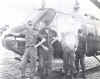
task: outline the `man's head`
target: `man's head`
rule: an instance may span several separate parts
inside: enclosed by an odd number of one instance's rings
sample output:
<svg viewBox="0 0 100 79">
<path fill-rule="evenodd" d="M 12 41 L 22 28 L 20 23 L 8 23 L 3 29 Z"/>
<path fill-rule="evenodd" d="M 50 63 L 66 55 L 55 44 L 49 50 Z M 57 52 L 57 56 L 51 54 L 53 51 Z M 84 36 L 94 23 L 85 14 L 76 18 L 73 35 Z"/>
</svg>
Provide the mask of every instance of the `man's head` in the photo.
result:
<svg viewBox="0 0 100 79">
<path fill-rule="evenodd" d="M 27 23 L 28 26 L 33 26 L 32 21 L 30 19 Z"/>
<path fill-rule="evenodd" d="M 33 28 L 33 29 L 40 30 L 45 27 L 45 23 L 41 22 L 39 23 L 37 23 Z"/>
<path fill-rule="evenodd" d="M 78 32 L 78 34 L 81 34 L 83 32 L 82 29 L 79 29 Z"/>
<path fill-rule="evenodd" d="M 79 29 L 78 32 L 78 36 L 80 36 L 84 37 L 84 34 L 82 29 Z"/>
</svg>

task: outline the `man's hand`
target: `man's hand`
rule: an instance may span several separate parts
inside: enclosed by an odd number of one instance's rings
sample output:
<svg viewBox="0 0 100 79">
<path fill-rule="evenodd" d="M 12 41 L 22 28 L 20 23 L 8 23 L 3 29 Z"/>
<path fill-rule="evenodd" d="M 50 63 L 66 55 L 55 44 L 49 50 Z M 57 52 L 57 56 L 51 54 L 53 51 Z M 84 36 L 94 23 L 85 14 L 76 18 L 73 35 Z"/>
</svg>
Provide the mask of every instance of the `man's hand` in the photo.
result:
<svg viewBox="0 0 100 79">
<path fill-rule="evenodd" d="M 43 38 L 39 43 L 35 45 L 35 49 L 36 48 L 43 44 L 43 43 L 47 40 Z"/>
<path fill-rule="evenodd" d="M 43 49 L 47 51 L 49 50 L 48 47 L 44 46 L 45 45 L 42 45 Z"/>
<path fill-rule="evenodd" d="M 15 65 L 16 69 L 22 70 L 22 64 L 20 63 L 18 63 Z"/>
</svg>

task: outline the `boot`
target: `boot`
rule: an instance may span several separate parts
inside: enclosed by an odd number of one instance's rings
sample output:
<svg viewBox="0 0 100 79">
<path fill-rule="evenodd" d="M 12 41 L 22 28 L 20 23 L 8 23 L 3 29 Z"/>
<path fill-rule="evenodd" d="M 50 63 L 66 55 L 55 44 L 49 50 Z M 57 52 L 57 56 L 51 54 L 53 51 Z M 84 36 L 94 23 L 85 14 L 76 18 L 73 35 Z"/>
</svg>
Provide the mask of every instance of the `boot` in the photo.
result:
<svg viewBox="0 0 100 79">
<path fill-rule="evenodd" d="M 82 78 L 85 79 L 86 79 L 86 77 L 85 73 L 82 73 Z"/>
<path fill-rule="evenodd" d="M 21 76 L 21 79 L 26 79 L 26 77 L 25 76 Z"/>
</svg>

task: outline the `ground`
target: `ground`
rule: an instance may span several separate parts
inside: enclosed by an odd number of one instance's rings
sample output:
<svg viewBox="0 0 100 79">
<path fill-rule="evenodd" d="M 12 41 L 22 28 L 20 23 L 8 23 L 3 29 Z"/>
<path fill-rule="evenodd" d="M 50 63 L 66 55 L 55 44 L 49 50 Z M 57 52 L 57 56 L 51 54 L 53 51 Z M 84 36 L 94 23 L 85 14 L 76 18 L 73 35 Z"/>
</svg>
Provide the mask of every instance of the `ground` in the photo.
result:
<svg viewBox="0 0 100 79">
<path fill-rule="evenodd" d="M 13 58 L 16 56 L 13 52 L 5 50 L 5 49 L 1 47 L 0 50 L 1 48 L 0 57 L 0 79 L 20 79 L 20 71 L 17 66 L 17 63 L 20 63 Z M 85 60 L 86 68 L 89 70 L 86 71 L 86 75 L 87 79 L 100 79 L 100 63 L 93 57 L 86 57 L 86 62 Z M 49 75 L 48 79 L 64 79 L 63 75 L 64 76 L 62 73 L 58 72 L 53 72 Z M 79 79 L 83 79 L 81 78 L 76 78 Z M 97 57 L 100 58 L 100 56 Z"/>
</svg>

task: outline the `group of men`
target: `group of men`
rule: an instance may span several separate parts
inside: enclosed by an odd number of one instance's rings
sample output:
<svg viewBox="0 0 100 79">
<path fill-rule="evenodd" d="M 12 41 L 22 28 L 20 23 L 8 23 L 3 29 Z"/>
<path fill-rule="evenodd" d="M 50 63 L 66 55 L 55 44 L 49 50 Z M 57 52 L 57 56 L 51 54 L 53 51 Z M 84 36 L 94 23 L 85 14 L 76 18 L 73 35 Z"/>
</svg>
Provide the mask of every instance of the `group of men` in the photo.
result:
<svg viewBox="0 0 100 79">
<path fill-rule="evenodd" d="M 55 39 L 56 33 L 57 32 L 53 30 L 49 27 L 51 26 L 46 26 L 45 23 L 42 22 L 36 25 L 34 25 L 33 26 L 32 21 L 28 21 L 27 25 L 26 26 L 27 29 L 22 32 L 21 34 L 25 34 L 25 39 L 26 41 L 25 46 L 25 50 L 24 54 L 22 58 L 22 61 L 20 62 L 20 66 L 22 77 L 22 79 L 25 79 L 26 76 L 25 76 L 27 65 L 28 64 L 30 63 L 30 73 L 29 77 L 30 79 L 34 79 L 34 77 L 37 72 L 36 68 L 37 69 L 38 69 L 38 70 L 42 75 L 39 76 L 43 79 L 44 79 L 44 76 L 48 75 L 50 73 L 51 69 L 51 64 L 53 57 L 53 52 L 52 54 L 53 50 L 51 49 L 53 49 L 51 45 Z M 37 63 L 37 59 L 39 62 L 39 68 L 37 68 L 36 63 Z"/>
<path fill-rule="evenodd" d="M 69 43 L 70 41 L 68 42 L 68 40 L 66 44 L 66 34 L 63 34 L 63 38 L 62 36 L 63 40 L 60 42 L 62 42 L 63 54 L 64 68 L 66 78 L 68 79 L 73 79 L 73 77 L 79 77 L 80 69 L 82 70 L 82 77 L 85 79 L 86 78 L 85 73 L 85 65 L 84 61 L 85 61 L 86 47 L 86 35 L 85 35 L 83 30 L 81 29 L 79 29 L 77 33 L 78 43 L 77 45 L 73 43 L 73 41 L 70 42 L 72 43 Z M 73 39 L 71 37 L 73 36 L 69 37 L 71 38 L 67 37 L 67 39 Z M 70 46 L 67 45 L 69 44 L 69 45 L 72 44 L 71 48 Z M 68 77 L 69 75 L 69 78 L 67 78 Z"/>
<path fill-rule="evenodd" d="M 28 21 L 27 25 L 26 26 L 27 29 L 22 33 L 25 34 L 26 43 L 25 46 L 25 52 L 23 56 L 22 60 L 20 64 L 20 67 L 22 75 L 22 79 L 25 79 L 25 75 L 28 62 L 29 63 L 31 64 L 29 65 L 31 70 L 30 71 L 30 76 L 29 74 L 30 79 L 34 79 L 34 75 L 35 76 L 37 72 L 36 68 L 37 69 L 39 70 L 37 71 L 41 73 L 40 74 L 41 79 L 46 79 L 43 77 L 46 77 L 51 71 L 51 67 L 52 67 L 51 65 L 54 53 L 52 52 L 59 52 L 57 53 L 61 55 L 57 55 L 62 57 L 60 58 L 63 58 L 64 62 L 64 69 L 66 72 L 66 74 L 69 68 L 68 65 L 69 59 L 72 59 L 69 61 L 73 61 L 71 62 L 70 62 L 72 66 L 72 67 L 70 66 L 72 74 L 75 72 L 73 71 L 75 68 L 78 74 L 80 72 L 79 68 L 80 70 L 79 63 L 80 63 L 82 70 L 83 74 L 83 78 L 85 78 L 85 69 L 84 60 L 86 44 L 86 41 L 81 29 L 78 32 L 78 43 L 77 50 L 75 52 L 75 59 L 73 59 L 73 53 L 70 52 L 74 52 L 68 48 L 65 45 L 65 50 L 63 45 L 62 47 L 62 50 L 60 50 L 61 48 L 61 44 L 58 44 L 59 42 L 54 45 L 55 49 L 55 51 L 52 49 L 54 49 L 52 44 L 55 42 L 57 35 L 56 31 L 52 30 L 50 26 L 46 26 L 45 23 L 42 22 L 37 25 L 34 26 L 32 23 L 32 21 Z M 38 69 L 37 66 L 36 65 L 38 59 L 39 63 L 39 67 Z M 75 63 L 75 67 L 74 65 L 73 63 Z M 57 44 L 59 45 L 56 45 Z"/>
</svg>

